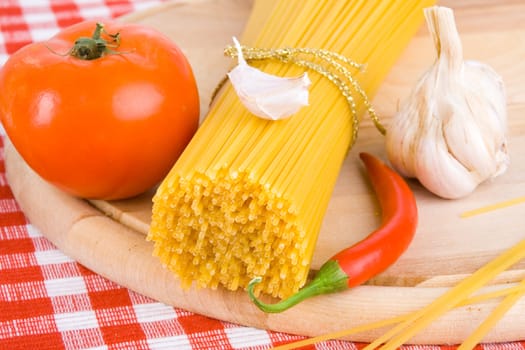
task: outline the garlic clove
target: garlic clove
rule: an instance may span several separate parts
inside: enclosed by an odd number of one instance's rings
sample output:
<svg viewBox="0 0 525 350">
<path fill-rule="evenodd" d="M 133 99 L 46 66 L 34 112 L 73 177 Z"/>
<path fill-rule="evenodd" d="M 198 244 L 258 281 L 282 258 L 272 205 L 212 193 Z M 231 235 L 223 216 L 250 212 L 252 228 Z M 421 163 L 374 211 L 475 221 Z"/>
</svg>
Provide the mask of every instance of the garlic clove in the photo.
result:
<svg viewBox="0 0 525 350">
<path fill-rule="evenodd" d="M 247 109 L 252 113 L 264 119 L 274 120 L 278 120 L 286 118 L 296 113 L 303 107 L 308 105 L 309 92 L 308 87 L 312 84 L 306 72 L 298 77 L 281 77 L 268 74 L 248 65 L 243 56 L 241 47 L 237 39 L 233 37 L 233 40 L 238 52 L 238 65 L 227 74 L 240 100 Z"/>
<path fill-rule="evenodd" d="M 425 9 L 425 14 L 438 56 L 433 66 L 421 77 L 408 99 L 404 102 L 388 127 L 386 138 L 386 150 L 391 164 L 404 176 L 417 178 L 423 186 L 438 196 L 445 198 L 459 198 L 468 195 L 481 183 L 505 172 L 509 163 L 506 138 L 507 120 L 506 93 L 502 79 L 490 66 L 476 61 L 463 61 L 462 48 L 455 24 L 452 10 L 444 7 L 435 6 Z"/>
<path fill-rule="evenodd" d="M 439 136 L 442 131 L 439 125 L 436 123 L 429 128 L 429 132 L 425 138 L 418 144 L 414 165 L 414 172 L 421 184 L 431 192 L 445 198 L 459 198 L 467 195 L 473 191 L 481 181 L 481 178 L 469 172 L 461 162 L 452 154 L 448 150 L 445 138 Z M 433 134 L 435 137 L 429 137 Z"/>
</svg>

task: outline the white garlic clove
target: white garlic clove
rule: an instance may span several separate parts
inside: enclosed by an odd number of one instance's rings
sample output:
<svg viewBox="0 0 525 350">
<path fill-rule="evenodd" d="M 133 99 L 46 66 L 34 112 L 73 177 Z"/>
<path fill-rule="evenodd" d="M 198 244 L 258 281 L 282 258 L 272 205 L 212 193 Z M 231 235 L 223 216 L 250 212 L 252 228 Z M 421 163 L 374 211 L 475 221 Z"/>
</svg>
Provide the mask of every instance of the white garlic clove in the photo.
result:
<svg viewBox="0 0 525 350">
<path fill-rule="evenodd" d="M 281 77 L 268 74 L 248 65 L 244 59 L 241 47 L 237 39 L 233 37 L 233 40 L 238 52 L 238 65 L 227 74 L 240 100 L 247 109 L 252 113 L 264 119 L 274 120 L 278 120 L 286 118 L 296 113 L 301 108 L 308 105 L 308 99 L 309 95 L 308 88 L 311 83 L 306 72 L 302 75 L 298 77 Z"/>
<path fill-rule="evenodd" d="M 475 174 L 470 172 L 449 150 L 445 138 L 438 135 L 444 131 L 437 122 L 429 128 L 429 132 L 418 144 L 414 159 L 414 173 L 423 186 L 433 193 L 445 198 L 459 198 L 467 195 L 473 191 L 483 179 Z"/>
<path fill-rule="evenodd" d="M 501 78 L 490 66 L 479 62 L 463 60 L 461 43 L 457 31 L 452 10 L 444 7 L 435 6 L 425 9 L 425 16 L 433 38 L 438 57 L 434 64 L 419 80 L 411 94 L 394 117 L 388 128 L 386 138 L 386 148 L 390 163 L 404 176 L 417 178 L 423 186 L 438 196 L 445 198 L 459 198 L 468 195 L 481 183 L 505 172 L 509 163 L 506 140 L 507 114 L 505 89 Z"/>
</svg>

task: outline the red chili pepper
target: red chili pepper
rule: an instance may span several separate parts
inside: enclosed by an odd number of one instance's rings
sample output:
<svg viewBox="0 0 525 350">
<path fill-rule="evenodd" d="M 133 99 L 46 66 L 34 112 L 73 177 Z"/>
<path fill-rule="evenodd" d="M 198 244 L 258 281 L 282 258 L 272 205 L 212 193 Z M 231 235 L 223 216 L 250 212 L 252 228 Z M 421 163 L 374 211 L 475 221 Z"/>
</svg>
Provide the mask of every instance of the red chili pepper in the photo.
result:
<svg viewBox="0 0 525 350">
<path fill-rule="evenodd" d="M 360 285 L 386 269 L 396 261 L 408 247 L 414 236 L 417 225 L 417 208 L 415 198 L 411 190 L 402 177 L 378 159 L 368 153 L 361 153 L 360 157 L 364 164 L 375 192 L 378 197 L 382 213 L 382 225 L 361 241 L 339 252 L 322 265 L 314 279 L 297 293 L 286 299 L 274 304 L 266 304 L 257 299 L 253 293 L 253 286 L 261 281 L 260 277 L 253 279 L 248 286 L 248 293 L 253 302 L 263 311 L 273 313 L 281 312 L 312 296 L 340 291 Z"/>
</svg>

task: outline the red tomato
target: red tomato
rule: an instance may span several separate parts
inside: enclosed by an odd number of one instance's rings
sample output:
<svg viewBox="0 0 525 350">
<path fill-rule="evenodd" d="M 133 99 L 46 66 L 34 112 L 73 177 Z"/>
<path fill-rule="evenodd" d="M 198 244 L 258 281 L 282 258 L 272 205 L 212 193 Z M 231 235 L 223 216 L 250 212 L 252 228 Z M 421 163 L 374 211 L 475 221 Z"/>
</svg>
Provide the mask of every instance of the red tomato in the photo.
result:
<svg viewBox="0 0 525 350">
<path fill-rule="evenodd" d="M 80 197 L 103 199 L 119 199 L 137 195 L 152 187 L 166 175 L 197 129 L 199 120 L 199 98 L 196 84 L 189 62 L 177 46 L 157 31 L 136 25 L 106 22 L 102 31 L 95 34 L 96 22 L 86 21 L 67 28 L 46 42 L 30 44 L 12 55 L 0 72 L 0 117 L 6 131 L 13 144 L 24 159 L 41 177 L 65 191 Z M 101 51 L 101 58 L 84 59 L 74 56 L 88 56 L 90 51 L 85 48 L 72 49 L 77 39 L 93 45 L 91 52 Z M 104 49 L 104 41 L 95 42 L 85 39 L 98 35 L 108 43 Z"/>
</svg>

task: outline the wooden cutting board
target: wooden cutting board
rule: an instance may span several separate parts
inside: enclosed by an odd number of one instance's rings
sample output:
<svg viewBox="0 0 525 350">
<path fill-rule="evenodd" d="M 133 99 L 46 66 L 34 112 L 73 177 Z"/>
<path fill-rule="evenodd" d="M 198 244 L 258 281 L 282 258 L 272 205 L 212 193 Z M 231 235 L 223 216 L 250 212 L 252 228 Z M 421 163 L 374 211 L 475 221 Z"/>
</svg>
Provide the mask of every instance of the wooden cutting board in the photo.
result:
<svg viewBox="0 0 525 350">
<path fill-rule="evenodd" d="M 511 167 L 503 176 L 481 186 L 469 197 L 459 200 L 442 200 L 428 193 L 415 180 L 409 183 L 416 195 L 420 214 L 420 224 L 414 243 L 398 262 L 367 285 L 342 293 L 313 298 L 281 314 L 264 314 L 252 305 L 243 291 L 234 292 L 200 289 L 181 290 L 177 280 L 152 255 L 152 244 L 143 239 L 149 225 L 152 192 L 131 200 L 111 202 L 81 200 L 67 195 L 46 183 L 30 170 L 10 144 L 6 145 L 6 172 L 15 197 L 30 220 L 49 239 L 67 254 L 89 268 L 126 287 L 166 303 L 215 318 L 255 327 L 310 336 L 323 334 L 407 313 L 431 302 L 449 287 L 525 237 L 525 204 L 522 200 L 525 196 L 525 65 L 525 5 L 523 1 L 474 0 L 450 1 L 440 4 L 454 8 L 467 59 L 476 59 L 491 64 L 504 78 L 508 91 Z M 221 54 L 233 35 L 240 36 L 251 10 L 251 2 L 238 0 L 175 1 L 149 11 L 128 16 L 121 20 L 157 27 L 183 48 L 195 70 L 205 110 L 213 90 L 233 62 Z M 312 266 L 317 268 L 336 251 L 364 237 L 379 224 L 377 205 L 357 157 L 358 151 L 367 151 L 385 159 L 384 140 L 369 121 L 364 120 L 357 143 L 344 164 L 323 223 Z M 373 102 L 385 125 L 424 70 L 432 64 L 434 57 L 433 43 L 423 27 L 390 73 Z M 491 312 L 495 300 L 453 310 L 412 339 L 412 343 L 440 344 L 461 342 Z M 525 339 L 525 300 L 520 300 L 491 332 L 484 341 L 504 341 Z M 485 291 L 505 287 L 525 277 L 525 261 L 499 276 Z M 515 205 L 464 218 L 463 213 L 493 204 L 517 199 Z M 370 342 L 382 333 L 382 329 L 354 335 L 346 339 Z"/>
</svg>

